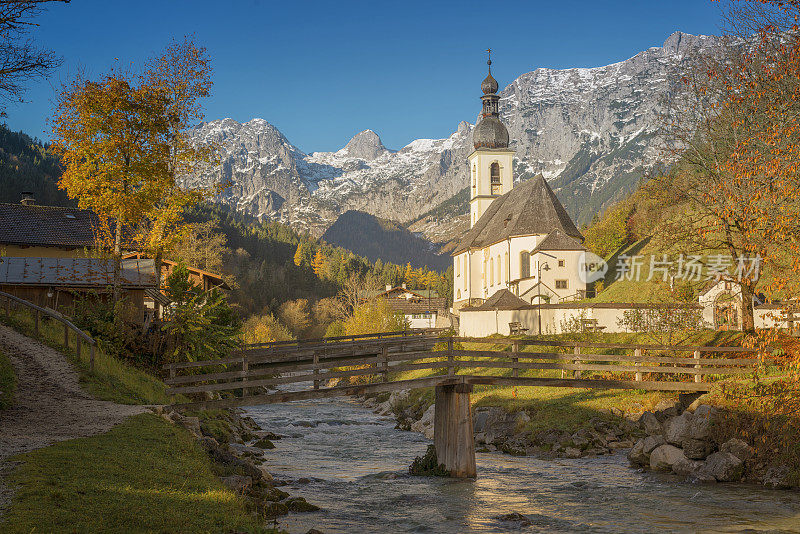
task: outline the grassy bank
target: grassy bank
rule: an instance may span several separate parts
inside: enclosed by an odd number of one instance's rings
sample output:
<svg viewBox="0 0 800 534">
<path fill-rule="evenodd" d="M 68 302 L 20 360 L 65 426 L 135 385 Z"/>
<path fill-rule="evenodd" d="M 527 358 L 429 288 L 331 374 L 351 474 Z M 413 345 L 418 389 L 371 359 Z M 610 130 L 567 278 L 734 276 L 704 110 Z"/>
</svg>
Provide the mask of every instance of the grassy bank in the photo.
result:
<svg viewBox="0 0 800 534">
<path fill-rule="evenodd" d="M 677 393 L 668 393 L 637 390 L 602 390 L 577 388 L 476 386 L 471 397 L 474 407 L 497 406 L 512 412 L 523 410 L 532 415 L 528 430 L 534 433 L 546 429 L 574 430 L 588 424 L 594 418 L 612 418 L 611 409 L 627 411 L 632 410 L 652 409 L 660 400 L 677 397 Z M 593 333 L 585 334 L 541 336 L 536 339 L 555 340 L 634 344 L 655 344 L 654 340 L 643 334 L 616 333 L 612 334 Z M 691 344 L 736 346 L 741 342 L 741 333 L 708 331 L 691 340 Z M 493 369 L 461 367 L 457 369 L 457 374 L 475 374 L 497 376 L 511 376 L 511 369 Z M 417 405 L 427 406 L 433 403 L 434 394 L 432 389 L 414 391 L 407 402 Z M 561 372 L 556 370 L 520 370 L 519 377 L 561 377 Z M 491 344 L 464 343 L 463 350 L 508 350 L 507 346 L 501 343 Z M 411 379 L 437 374 L 430 370 L 415 370 L 396 374 L 397 379 Z M 559 352 L 559 347 L 527 346 L 522 352 Z M 588 378 L 593 376 L 611 378 L 611 374 L 600 372 L 583 372 L 583 377 Z M 624 349 L 603 349 L 604 354 L 625 354 Z M 497 337 L 498 342 L 509 339 Z"/>
<path fill-rule="evenodd" d="M 105 434 L 63 442 L 19 457 L 23 463 L 11 476 L 9 481 L 16 493 L 1 530 L 10 533 L 51 532 L 154 532 L 185 533 L 208 532 L 267 532 L 245 510 L 243 502 L 214 475 L 208 458 L 186 431 L 171 425 L 154 415 L 148 414 L 131 418 Z"/>
<path fill-rule="evenodd" d="M 0 410 L 6 409 L 12 405 L 13 401 L 16 384 L 16 381 L 13 367 L 10 361 L 6 355 L 0 352 Z"/>
<path fill-rule="evenodd" d="M 89 370 L 89 354 L 85 346 L 79 359 L 76 352 L 74 334 L 70 333 L 70 344 L 67 348 L 63 343 L 63 326 L 59 322 L 44 320 L 40 322 L 39 335 L 35 333 L 33 317 L 26 310 L 13 311 L 7 319 L 4 313 L 0 313 L 0 322 L 10 326 L 29 337 L 35 338 L 63 353 L 74 365 L 79 374 L 80 384 L 95 398 L 125 404 L 170 404 L 174 399 L 166 393 L 166 387 L 162 381 L 107 354 L 100 350 L 96 352 L 93 372 Z"/>
</svg>

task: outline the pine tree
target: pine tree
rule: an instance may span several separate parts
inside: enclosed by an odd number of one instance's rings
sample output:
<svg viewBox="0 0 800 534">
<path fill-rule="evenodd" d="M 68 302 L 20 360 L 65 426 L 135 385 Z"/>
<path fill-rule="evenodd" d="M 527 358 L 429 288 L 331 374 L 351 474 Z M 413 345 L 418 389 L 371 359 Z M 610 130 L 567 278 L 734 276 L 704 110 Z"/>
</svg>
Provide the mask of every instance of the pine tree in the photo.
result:
<svg viewBox="0 0 800 534">
<path fill-rule="evenodd" d="M 320 278 L 324 271 L 325 265 L 325 258 L 323 255 L 322 249 L 318 248 L 312 264 L 313 269 L 315 274 Z"/>
</svg>

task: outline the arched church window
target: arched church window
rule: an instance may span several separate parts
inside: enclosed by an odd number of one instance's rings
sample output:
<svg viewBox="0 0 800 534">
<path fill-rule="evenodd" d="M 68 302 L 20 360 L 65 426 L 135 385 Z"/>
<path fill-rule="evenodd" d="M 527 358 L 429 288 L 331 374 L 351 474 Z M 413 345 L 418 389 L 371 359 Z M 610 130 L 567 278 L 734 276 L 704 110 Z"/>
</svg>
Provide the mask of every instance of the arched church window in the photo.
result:
<svg viewBox="0 0 800 534">
<path fill-rule="evenodd" d="M 461 291 L 460 288 L 457 292 L 457 300 L 461 300 Z"/>
<path fill-rule="evenodd" d="M 500 167 L 498 162 L 493 162 L 490 167 L 490 175 L 492 184 L 501 184 L 500 171 Z"/>
<path fill-rule="evenodd" d="M 520 278 L 530 278 L 530 253 L 527 251 L 522 251 L 520 254 Z"/>
<path fill-rule="evenodd" d="M 493 162 L 490 167 L 490 168 L 491 195 L 498 195 L 502 194 L 502 186 L 500 172 L 500 168 L 499 163 Z"/>
<path fill-rule="evenodd" d="M 489 282 L 489 286 L 494 285 L 494 259 L 492 258 L 491 257 L 490 261 Z"/>
<path fill-rule="evenodd" d="M 500 285 L 501 281 L 501 257 L 498 253 L 497 260 L 497 284 Z"/>
<path fill-rule="evenodd" d="M 504 273 L 505 275 L 504 280 L 506 284 L 508 283 L 510 278 L 509 275 L 510 266 L 509 261 L 509 255 L 507 251 L 505 254 L 504 269 Z"/>
</svg>

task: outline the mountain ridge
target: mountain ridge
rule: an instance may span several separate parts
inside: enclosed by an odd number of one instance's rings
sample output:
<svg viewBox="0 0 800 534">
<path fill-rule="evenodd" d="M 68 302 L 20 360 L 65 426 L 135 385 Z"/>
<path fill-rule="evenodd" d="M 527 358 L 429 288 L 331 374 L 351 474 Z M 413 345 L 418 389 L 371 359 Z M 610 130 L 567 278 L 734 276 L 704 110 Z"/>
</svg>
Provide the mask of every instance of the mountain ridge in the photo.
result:
<svg viewBox="0 0 800 534">
<path fill-rule="evenodd" d="M 514 165 L 518 182 L 542 172 L 577 223 L 586 223 L 607 205 L 627 194 L 660 159 L 657 132 L 663 97 L 669 94 L 694 55 L 718 45 L 721 38 L 673 32 L 660 47 L 652 47 L 622 61 L 600 67 L 561 69 L 539 68 L 519 76 L 499 92 L 501 117 L 508 128 L 516 154 Z M 384 147 L 377 133 L 368 129 L 358 133 L 338 151 L 305 153 L 293 146 L 279 130 L 261 118 L 244 123 L 223 119 L 202 124 L 193 132 L 198 142 L 211 139 L 223 147 L 222 162 L 218 173 L 193 178 L 205 184 L 226 179 L 234 184 L 215 200 L 251 215 L 285 222 L 297 229 L 320 237 L 343 213 L 353 209 L 406 225 L 462 192 L 467 185 L 466 156 L 472 151 L 471 134 L 474 125 L 463 120 L 452 134 L 446 139 L 417 139 L 395 152 Z M 432 221 L 425 235 L 435 235 L 437 226 Z"/>
</svg>

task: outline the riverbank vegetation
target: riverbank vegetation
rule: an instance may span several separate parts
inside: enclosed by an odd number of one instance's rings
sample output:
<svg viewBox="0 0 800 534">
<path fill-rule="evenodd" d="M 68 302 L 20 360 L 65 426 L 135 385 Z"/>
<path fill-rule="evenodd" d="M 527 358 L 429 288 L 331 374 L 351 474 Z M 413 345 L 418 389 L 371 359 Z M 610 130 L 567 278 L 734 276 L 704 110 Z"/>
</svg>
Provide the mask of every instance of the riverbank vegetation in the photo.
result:
<svg viewBox="0 0 800 534">
<path fill-rule="evenodd" d="M 105 434 L 63 442 L 17 457 L 23 463 L 10 477 L 9 483 L 15 490 L 15 498 L 5 518 L 4 533 L 125 531 L 186 533 L 205 532 L 272 532 L 259 525 L 259 521 L 248 513 L 242 501 L 213 474 L 210 460 L 185 430 L 169 424 L 153 414 L 134 416 Z"/>
<path fill-rule="evenodd" d="M 8 318 L 4 313 L 0 314 L 0 322 L 8 325 L 27 336 L 38 340 L 61 352 L 74 366 L 79 375 L 80 384 L 94 397 L 101 400 L 108 400 L 123 404 L 169 404 L 177 398 L 167 394 L 165 384 L 148 372 L 128 364 L 99 348 L 95 354 L 94 368 L 90 371 L 88 347 L 84 346 L 80 358 L 76 352 L 74 336 L 70 337 L 69 347 L 63 345 L 63 326 L 57 322 L 42 320 L 37 335 L 33 315 L 24 309 L 13 309 Z"/>
<path fill-rule="evenodd" d="M 0 410 L 2 410 L 10 407 L 13 403 L 16 386 L 16 379 L 13 366 L 8 357 L 0 350 Z"/>
</svg>

